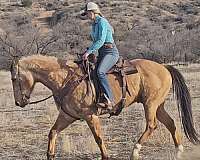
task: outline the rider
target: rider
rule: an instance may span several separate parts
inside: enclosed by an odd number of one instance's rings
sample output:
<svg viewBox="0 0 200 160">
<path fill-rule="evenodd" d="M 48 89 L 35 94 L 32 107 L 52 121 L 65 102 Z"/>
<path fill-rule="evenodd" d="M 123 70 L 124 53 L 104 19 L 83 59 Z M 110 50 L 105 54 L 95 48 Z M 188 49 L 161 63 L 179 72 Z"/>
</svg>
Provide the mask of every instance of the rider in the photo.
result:
<svg viewBox="0 0 200 160">
<path fill-rule="evenodd" d="M 113 35 L 114 32 L 112 27 L 107 20 L 102 14 L 97 4 L 93 2 L 88 2 L 90 3 L 87 3 L 85 8 L 82 14 L 80 15 L 85 16 L 85 15 L 93 22 L 92 24 L 92 28 L 91 35 L 93 42 L 83 55 L 83 59 L 86 60 L 88 56 L 89 55 L 93 53 L 96 54 L 96 51 L 98 51 L 97 70 L 97 75 L 104 93 L 105 98 L 107 99 L 107 103 L 99 103 L 98 105 L 106 107 L 111 110 L 114 105 L 114 99 L 107 77 L 106 73 L 116 64 L 119 58 L 119 53 L 114 42 Z"/>
</svg>

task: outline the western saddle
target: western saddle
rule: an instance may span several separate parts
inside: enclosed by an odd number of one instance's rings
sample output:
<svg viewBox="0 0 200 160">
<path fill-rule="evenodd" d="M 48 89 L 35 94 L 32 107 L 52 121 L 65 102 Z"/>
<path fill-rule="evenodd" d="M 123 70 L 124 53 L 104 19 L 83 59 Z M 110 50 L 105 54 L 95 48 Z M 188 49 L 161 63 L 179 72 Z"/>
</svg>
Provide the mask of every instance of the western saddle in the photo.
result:
<svg viewBox="0 0 200 160">
<path fill-rule="evenodd" d="M 136 68 L 132 65 L 131 64 L 129 60 L 124 60 L 123 57 L 120 57 L 117 63 L 109 70 L 107 74 L 117 74 L 121 77 L 121 81 L 122 97 L 119 103 L 114 106 L 113 110 L 110 114 L 110 118 L 112 116 L 118 116 L 121 112 L 125 105 L 126 99 L 126 93 L 130 94 L 127 83 L 126 78 L 127 75 L 134 74 L 138 72 Z M 96 73 L 96 58 L 94 54 L 90 54 L 87 61 L 73 61 L 76 63 L 82 68 L 83 72 L 89 76 L 91 78 L 88 78 L 89 82 L 94 84 L 96 94 L 95 101 L 96 105 L 99 101 L 101 101 L 104 96 L 98 80 Z M 99 113 L 100 115 L 105 113 L 107 111 L 103 112 L 105 111 Z"/>
</svg>

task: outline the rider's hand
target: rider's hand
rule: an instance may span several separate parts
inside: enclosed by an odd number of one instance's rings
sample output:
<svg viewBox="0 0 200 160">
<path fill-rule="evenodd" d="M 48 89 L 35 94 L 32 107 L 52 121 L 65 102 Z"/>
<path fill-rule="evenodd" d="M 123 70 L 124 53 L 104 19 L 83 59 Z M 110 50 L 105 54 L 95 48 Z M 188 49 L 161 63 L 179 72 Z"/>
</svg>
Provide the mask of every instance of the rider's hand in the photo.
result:
<svg viewBox="0 0 200 160">
<path fill-rule="evenodd" d="M 89 55 L 90 54 L 86 52 L 84 53 L 82 58 L 84 59 L 82 60 L 87 60 L 87 58 Z"/>
</svg>

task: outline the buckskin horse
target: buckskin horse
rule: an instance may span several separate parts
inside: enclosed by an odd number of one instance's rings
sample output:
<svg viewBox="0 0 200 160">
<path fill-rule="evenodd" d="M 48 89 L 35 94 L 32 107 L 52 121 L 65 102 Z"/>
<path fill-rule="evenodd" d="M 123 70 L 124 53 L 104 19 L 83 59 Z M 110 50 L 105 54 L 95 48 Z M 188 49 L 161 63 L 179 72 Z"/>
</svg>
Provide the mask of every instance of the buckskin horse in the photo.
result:
<svg viewBox="0 0 200 160">
<path fill-rule="evenodd" d="M 11 67 L 11 75 L 16 106 L 24 107 L 28 104 L 30 96 L 36 82 L 40 82 L 51 90 L 58 109 L 60 111 L 56 121 L 49 133 L 49 137 L 47 155 L 47 159 L 51 160 L 55 159 L 55 146 L 57 135 L 75 121 L 81 119 L 85 120 L 92 132 L 101 152 L 102 159 L 107 160 L 109 159 L 105 144 L 102 138 L 100 122 L 91 92 L 88 92 L 88 84 L 87 79 L 83 78 L 85 75 L 77 64 L 72 61 L 68 61 L 49 56 L 34 55 L 15 60 L 13 60 Z M 158 63 L 148 60 L 142 59 L 136 59 L 134 60 L 130 60 L 130 64 L 137 69 L 137 73 L 128 75 L 126 77 L 127 85 L 130 93 L 126 95 L 126 100 L 125 107 L 129 106 L 135 102 L 139 102 L 143 104 L 145 113 L 146 124 L 146 128 L 145 130 L 135 145 L 131 154 L 131 159 L 138 159 L 142 145 L 157 127 L 157 120 L 164 124 L 171 134 L 176 148 L 178 157 L 183 151 L 180 132 L 177 129 L 174 121 L 169 115 L 164 108 L 164 104 L 171 87 L 172 87 L 177 101 L 178 110 L 186 137 L 194 144 L 199 144 L 198 136 L 194 128 L 191 106 L 191 98 L 183 77 L 177 69 L 169 65 L 158 64 Z M 116 105 L 120 100 L 122 95 L 120 87 L 120 78 L 115 74 L 109 74 L 108 77 L 115 99 Z M 64 95 L 60 94 L 64 85 L 70 82 L 73 82 Z"/>
</svg>

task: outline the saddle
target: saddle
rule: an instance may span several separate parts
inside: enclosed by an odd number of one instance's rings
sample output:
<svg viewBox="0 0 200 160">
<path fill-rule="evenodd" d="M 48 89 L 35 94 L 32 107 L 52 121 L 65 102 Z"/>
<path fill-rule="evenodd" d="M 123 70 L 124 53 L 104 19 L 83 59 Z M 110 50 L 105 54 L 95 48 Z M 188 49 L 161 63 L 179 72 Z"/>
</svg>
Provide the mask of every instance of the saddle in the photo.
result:
<svg viewBox="0 0 200 160">
<path fill-rule="evenodd" d="M 132 65 L 131 64 L 129 60 L 124 60 L 123 57 L 120 57 L 118 61 L 107 73 L 108 74 L 117 74 L 121 79 L 121 85 L 122 97 L 119 103 L 114 106 L 113 110 L 114 111 L 110 113 L 110 116 L 118 116 L 121 112 L 125 105 L 126 99 L 126 93 L 130 94 L 127 83 L 126 78 L 127 75 L 134 74 L 138 72 L 136 68 Z M 95 101 L 96 104 L 101 101 L 104 96 L 102 95 L 104 94 L 99 84 L 100 84 L 98 79 L 95 65 L 97 61 L 97 60 L 94 54 L 90 54 L 88 58 L 88 61 L 83 63 L 82 61 L 75 61 L 75 63 L 79 64 L 80 67 L 83 68 L 84 72 L 90 76 L 89 81 L 91 78 L 91 82 L 88 82 L 94 84 L 96 94 Z M 104 114 L 104 112 L 103 112 L 99 115 Z M 86 64 L 87 63 L 89 64 Z M 83 66 L 80 66 L 81 65 Z"/>
</svg>

